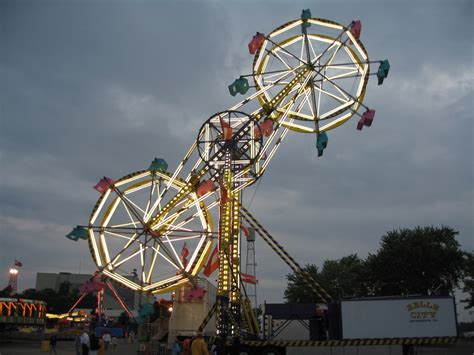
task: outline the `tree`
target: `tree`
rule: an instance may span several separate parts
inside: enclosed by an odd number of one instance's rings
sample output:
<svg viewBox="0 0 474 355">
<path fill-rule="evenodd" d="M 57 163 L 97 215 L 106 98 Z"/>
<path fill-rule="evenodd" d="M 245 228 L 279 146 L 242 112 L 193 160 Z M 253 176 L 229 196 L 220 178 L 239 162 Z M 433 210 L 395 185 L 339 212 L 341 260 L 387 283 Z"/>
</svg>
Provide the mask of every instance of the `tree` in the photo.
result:
<svg viewBox="0 0 474 355">
<path fill-rule="evenodd" d="M 36 300 L 41 300 L 41 292 L 33 288 L 28 288 L 30 289 L 26 289 L 20 294 L 21 298 Z"/>
<path fill-rule="evenodd" d="M 9 285 L 2 290 L 0 290 L 0 297 L 10 297 L 11 293 L 12 293 L 12 289 L 11 285 Z"/>
<path fill-rule="evenodd" d="M 70 282 L 64 282 L 60 284 L 58 292 L 49 288 L 41 290 L 31 289 L 27 289 L 17 296 L 21 298 L 38 300 L 46 302 L 47 312 L 54 313 L 64 313 L 69 311 L 70 309 L 79 298 L 80 294 L 77 288 L 71 286 Z M 95 308 L 97 304 L 97 297 L 92 293 L 90 293 L 83 298 L 77 308 Z"/>
<path fill-rule="evenodd" d="M 355 254 L 351 254 L 338 260 L 327 260 L 323 263 L 323 267 L 319 276 L 321 281 L 326 287 L 326 291 L 335 297 L 340 298 L 351 296 L 352 297 L 360 297 L 367 296 L 368 292 L 367 277 L 367 271 L 365 261 L 361 259 Z"/>
<path fill-rule="evenodd" d="M 468 293 L 469 297 L 460 301 L 468 304 L 463 308 L 468 309 L 474 307 L 474 253 L 470 253 L 466 252 L 465 255 L 465 262 L 464 275 L 465 277 L 463 283 L 464 283 L 463 292 Z"/>
<path fill-rule="evenodd" d="M 373 295 L 380 296 L 418 294 L 427 295 L 443 289 L 451 291 L 458 286 L 463 274 L 464 260 L 464 254 L 455 238 L 458 232 L 449 227 L 436 228 L 437 227 L 417 227 L 413 229 L 402 229 L 390 231 L 382 237 L 380 248 L 375 255 L 370 255 L 367 259 L 368 276 Z"/>
<path fill-rule="evenodd" d="M 353 296 L 358 297 L 367 296 L 368 291 L 367 282 L 367 272 L 364 260 L 360 259 L 356 254 L 352 254 L 337 260 L 325 260 L 320 273 L 317 266 L 313 264 L 307 264 L 304 268 L 330 295 L 336 298 L 342 297 Z M 320 302 L 318 296 L 309 289 L 303 276 L 299 274 L 287 274 L 288 284 L 284 294 L 285 299 L 289 303 L 316 303 Z"/>
<path fill-rule="evenodd" d="M 286 289 L 284 292 L 284 297 L 288 303 L 316 303 L 320 301 L 317 295 L 308 288 L 307 283 L 304 276 L 299 273 L 293 273 L 287 275 L 288 284 Z M 308 264 L 302 269 L 311 275 L 314 280 L 319 281 L 319 275 L 317 266 L 313 264 Z"/>
</svg>

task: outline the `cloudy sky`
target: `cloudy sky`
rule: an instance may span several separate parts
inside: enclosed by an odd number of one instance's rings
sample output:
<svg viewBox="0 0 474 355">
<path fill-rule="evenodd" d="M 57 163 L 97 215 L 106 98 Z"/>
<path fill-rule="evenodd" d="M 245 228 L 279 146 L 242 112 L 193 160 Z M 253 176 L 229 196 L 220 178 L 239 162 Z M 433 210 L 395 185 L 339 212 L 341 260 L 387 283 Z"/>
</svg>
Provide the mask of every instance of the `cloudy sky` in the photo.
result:
<svg viewBox="0 0 474 355">
<path fill-rule="evenodd" d="M 250 73 L 252 58 L 248 53 L 247 44 L 256 31 L 267 33 L 284 23 L 299 17 L 302 9 L 310 8 L 313 16 L 346 24 L 357 18 L 364 24 L 361 38 L 371 59 L 390 59 L 390 76 L 381 87 L 372 76 L 364 103 L 378 110 L 372 128 L 357 132 L 355 119 L 331 132 L 329 145 L 322 158 L 317 158 L 314 135 L 289 134 L 257 188 L 245 193 L 251 211 L 301 264 L 321 262 L 354 253 L 364 258 L 377 250 L 381 236 L 389 230 L 420 225 L 449 225 L 460 232 L 459 240 L 464 250 L 474 250 L 473 211 L 473 5 L 472 1 L 348 1 L 174 1 L 0 1 L 0 256 L 1 284 L 7 285 L 9 268 L 16 257 L 24 263 L 19 278 L 19 290 L 35 286 L 36 272 L 91 272 L 95 270 L 86 243 L 74 243 L 63 237 L 74 225 L 85 224 L 98 196 L 91 187 L 104 175 L 116 178 L 146 168 L 155 156 L 165 158 L 173 170 L 195 137 L 200 126 L 211 114 L 229 108 L 238 101 L 228 94 L 227 87 L 238 75 Z M 281 302 L 289 268 L 260 241 L 256 243 L 260 301 Z"/>
</svg>

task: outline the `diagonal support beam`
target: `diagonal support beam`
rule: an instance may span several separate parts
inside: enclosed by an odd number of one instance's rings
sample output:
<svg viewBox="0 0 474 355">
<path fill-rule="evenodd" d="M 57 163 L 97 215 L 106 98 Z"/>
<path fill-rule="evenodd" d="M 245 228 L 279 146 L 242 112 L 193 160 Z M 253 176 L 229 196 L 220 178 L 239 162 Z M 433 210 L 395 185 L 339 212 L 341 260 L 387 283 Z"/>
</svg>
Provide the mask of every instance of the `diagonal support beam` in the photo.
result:
<svg viewBox="0 0 474 355">
<path fill-rule="evenodd" d="M 311 289 L 323 302 L 328 303 L 333 300 L 333 299 L 321 285 L 311 277 L 309 273 L 301 268 L 301 267 L 286 251 L 269 233 L 250 213 L 246 208 L 240 205 L 242 216 L 258 233 L 264 240 L 291 269 L 296 273 L 301 275 Z"/>
</svg>

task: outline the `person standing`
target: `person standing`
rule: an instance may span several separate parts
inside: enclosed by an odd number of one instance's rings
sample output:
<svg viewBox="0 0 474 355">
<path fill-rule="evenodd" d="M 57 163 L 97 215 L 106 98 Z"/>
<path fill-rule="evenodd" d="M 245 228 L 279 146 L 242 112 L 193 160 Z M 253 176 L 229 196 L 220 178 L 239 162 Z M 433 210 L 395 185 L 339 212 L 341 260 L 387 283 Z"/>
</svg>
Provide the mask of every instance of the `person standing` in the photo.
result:
<svg viewBox="0 0 474 355">
<path fill-rule="evenodd" d="M 84 332 L 81 336 L 81 343 L 82 351 L 82 355 L 88 355 L 89 353 L 90 341 L 88 333 L 85 330 Z"/>
<path fill-rule="evenodd" d="M 113 351 L 117 348 L 118 342 L 117 337 L 112 337 L 111 343 L 112 351 Z"/>
<path fill-rule="evenodd" d="M 208 348 L 207 350 L 207 345 L 205 342 L 203 338 L 203 334 L 202 332 L 198 332 L 196 337 L 192 343 L 191 346 L 191 351 L 192 355 L 209 355 Z"/>
<path fill-rule="evenodd" d="M 105 333 L 104 335 L 103 333 L 102 339 L 104 343 L 104 347 L 106 352 L 107 352 L 109 348 L 109 344 L 111 343 L 111 335 L 109 333 Z"/>
<path fill-rule="evenodd" d="M 181 347 L 177 339 L 176 339 L 172 345 L 171 351 L 171 355 L 179 355 L 181 350 Z"/>
<path fill-rule="evenodd" d="M 183 348 L 182 355 L 191 355 L 191 340 L 190 338 L 186 338 L 183 342 Z"/>
<path fill-rule="evenodd" d="M 78 334 L 76 334 L 74 342 L 75 346 L 75 349 L 76 355 L 81 355 L 82 351 L 81 342 L 81 336 Z"/>
<path fill-rule="evenodd" d="M 135 334 L 133 330 L 130 331 L 128 337 L 129 335 L 129 341 L 130 343 L 134 343 L 134 340 Z"/>
<path fill-rule="evenodd" d="M 53 334 L 50 338 L 49 342 L 50 348 L 50 355 L 54 352 L 55 355 L 57 354 L 56 349 L 57 339 L 56 335 Z"/>
<path fill-rule="evenodd" d="M 97 355 L 98 350 L 100 349 L 100 344 L 99 339 L 93 332 L 90 337 L 90 355 Z"/>
<path fill-rule="evenodd" d="M 231 348 L 231 354 L 234 355 L 238 355 L 240 354 L 241 342 L 239 336 L 235 336 L 233 339 L 232 345 Z"/>
</svg>

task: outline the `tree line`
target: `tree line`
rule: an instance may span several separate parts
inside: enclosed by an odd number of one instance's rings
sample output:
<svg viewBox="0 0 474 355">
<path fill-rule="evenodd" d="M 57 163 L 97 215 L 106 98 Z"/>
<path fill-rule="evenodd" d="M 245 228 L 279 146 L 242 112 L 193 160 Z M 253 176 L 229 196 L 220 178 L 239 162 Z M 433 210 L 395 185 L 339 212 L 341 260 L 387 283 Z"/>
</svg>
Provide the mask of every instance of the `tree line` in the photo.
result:
<svg viewBox="0 0 474 355">
<path fill-rule="evenodd" d="M 460 233 L 447 226 L 437 227 L 429 226 L 410 229 L 401 229 L 390 231 L 381 237 L 380 248 L 373 254 L 369 254 L 364 260 L 356 254 L 351 254 L 337 260 L 325 260 L 321 268 L 313 264 L 308 264 L 303 268 L 317 281 L 336 299 L 348 297 L 394 296 L 419 295 L 447 295 L 460 288 L 469 295 L 463 301 L 466 309 L 474 306 L 474 252 L 461 250 L 460 245 L 455 237 Z M 317 296 L 308 289 L 302 276 L 298 274 L 293 273 L 287 275 L 288 284 L 284 294 L 285 300 L 289 303 L 316 303 L 320 301 Z"/>
<path fill-rule="evenodd" d="M 17 294 L 11 295 L 11 289 L 8 287 L 1 291 L 0 292 L 0 297 L 21 298 L 37 300 L 43 301 L 47 303 L 46 308 L 48 313 L 60 314 L 68 312 L 69 310 L 79 298 L 81 294 L 77 287 L 72 287 L 70 283 L 66 281 L 60 284 L 58 291 L 48 288 L 41 290 L 37 290 L 33 288 L 26 289 L 22 292 Z M 93 293 L 87 295 L 83 298 L 77 308 L 92 309 L 97 308 L 97 298 Z"/>
</svg>

